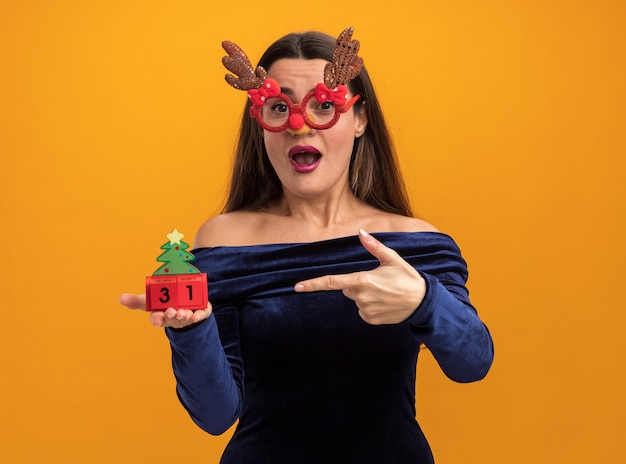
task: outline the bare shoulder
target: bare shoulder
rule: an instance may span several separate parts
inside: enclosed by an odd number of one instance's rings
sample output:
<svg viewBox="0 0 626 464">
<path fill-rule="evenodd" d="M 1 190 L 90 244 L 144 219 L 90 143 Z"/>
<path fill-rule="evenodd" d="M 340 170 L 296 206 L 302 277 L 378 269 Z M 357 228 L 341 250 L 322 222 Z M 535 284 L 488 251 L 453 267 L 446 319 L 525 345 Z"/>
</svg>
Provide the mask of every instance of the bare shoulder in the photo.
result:
<svg viewBox="0 0 626 464">
<path fill-rule="evenodd" d="M 439 230 L 433 225 L 422 219 L 410 217 L 396 216 L 395 222 L 396 222 L 394 229 L 405 232 L 439 232 Z"/>
<path fill-rule="evenodd" d="M 372 231 L 404 232 L 440 232 L 437 228 L 423 219 L 382 212 L 378 215 L 373 215 L 372 218 L 374 222 L 372 229 Z"/>
<path fill-rule="evenodd" d="M 258 220 L 258 213 L 246 211 L 233 212 L 220 214 L 209 219 L 201 225 L 195 237 L 194 248 L 222 246 L 235 246 L 247 243 L 251 232 L 255 227 Z"/>
<path fill-rule="evenodd" d="M 372 208 L 368 208 L 344 224 L 330 230 L 310 229 L 290 216 L 266 210 L 260 211 L 238 211 L 220 214 L 209 219 L 200 227 L 195 237 L 194 248 L 225 246 L 246 246 L 270 243 L 305 242 L 344 236 L 354 233 L 358 228 L 362 228 L 369 232 L 439 232 L 436 227 L 421 219 L 394 214 Z"/>
</svg>

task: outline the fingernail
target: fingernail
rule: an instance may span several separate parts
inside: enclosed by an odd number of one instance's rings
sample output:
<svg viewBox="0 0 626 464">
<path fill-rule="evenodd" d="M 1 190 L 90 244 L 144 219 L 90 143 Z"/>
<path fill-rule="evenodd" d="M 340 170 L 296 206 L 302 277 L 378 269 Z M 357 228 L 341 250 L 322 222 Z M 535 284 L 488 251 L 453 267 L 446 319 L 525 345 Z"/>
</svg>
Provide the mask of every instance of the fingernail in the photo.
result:
<svg viewBox="0 0 626 464">
<path fill-rule="evenodd" d="M 306 287 L 302 284 L 297 284 L 294 288 L 296 292 L 301 291 L 303 291 L 305 288 Z"/>
<path fill-rule="evenodd" d="M 361 229 L 360 228 L 359 233 L 365 240 L 370 241 L 371 241 L 373 237 L 367 232 L 363 229 Z"/>
</svg>

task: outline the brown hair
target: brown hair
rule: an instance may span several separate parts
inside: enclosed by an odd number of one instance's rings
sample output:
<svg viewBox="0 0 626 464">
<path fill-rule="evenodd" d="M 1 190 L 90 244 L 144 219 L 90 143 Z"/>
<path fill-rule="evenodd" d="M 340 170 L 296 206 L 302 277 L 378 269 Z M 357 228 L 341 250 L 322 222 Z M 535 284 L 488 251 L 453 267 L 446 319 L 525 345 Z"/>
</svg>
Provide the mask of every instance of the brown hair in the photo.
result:
<svg viewBox="0 0 626 464">
<path fill-rule="evenodd" d="M 364 134 L 355 140 L 350 167 L 349 180 L 353 195 L 362 201 L 385 211 L 412 217 L 410 205 L 389 132 L 367 71 L 363 66 L 359 75 L 347 84 L 351 92 L 362 96 L 353 107 L 353 112 L 366 111 L 368 124 Z M 223 212 L 262 209 L 282 194 L 282 187 L 279 179 L 269 161 L 263 141 L 263 130 L 249 115 L 250 101 L 245 108 L 240 128 L 229 192 Z M 286 35 L 272 44 L 261 57 L 258 65 L 268 70 L 278 59 L 322 59 L 332 61 L 335 38 L 319 32 L 313 31 Z"/>
</svg>

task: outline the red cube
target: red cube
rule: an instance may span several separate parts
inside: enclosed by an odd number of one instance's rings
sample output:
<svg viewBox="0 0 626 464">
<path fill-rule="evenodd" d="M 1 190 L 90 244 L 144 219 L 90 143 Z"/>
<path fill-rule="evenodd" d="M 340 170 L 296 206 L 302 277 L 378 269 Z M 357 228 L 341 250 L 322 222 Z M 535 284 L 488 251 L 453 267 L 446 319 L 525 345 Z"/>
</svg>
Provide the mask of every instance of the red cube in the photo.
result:
<svg viewBox="0 0 626 464">
<path fill-rule="evenodd" d="M 207 308 L 208 304 L 208 297 L 207 274 L 203 273 L 200 274 L 181 274 L 166 276 L 148 276 L 146 279 L 146 311 L 162 311 L 171 307 L 177 309 L 202 310 Z"/>
</svg>

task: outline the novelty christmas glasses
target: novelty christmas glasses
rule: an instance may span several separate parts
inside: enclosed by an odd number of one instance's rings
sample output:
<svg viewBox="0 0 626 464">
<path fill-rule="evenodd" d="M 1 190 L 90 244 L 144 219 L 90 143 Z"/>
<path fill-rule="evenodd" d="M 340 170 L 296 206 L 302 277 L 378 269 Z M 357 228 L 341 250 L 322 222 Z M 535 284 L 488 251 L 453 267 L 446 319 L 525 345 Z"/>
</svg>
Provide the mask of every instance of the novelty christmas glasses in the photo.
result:
<svg viewBox="0 0 626 464">
<path fill-rule="evenodd" d="M 283 94 L 279 85 L 273 78 L 267 78 L 267 71 L 259 65 L 255 70 L 245 53 L 234 43 L 225 41 L 221 44 L 228 54 L 221 60 L 227 69 L 237 75 L 227 74 L 224 79 L 234 88 L 248 91 L 248 96 L 252 103 L 250 114 L 266 131 L 281 132 L 288 129 L 299 130 L 305 125 L 318 130 L 327 129 L 335 125 L 342 113 L 346 113 L 361 96 L 357 95 L 348 100 L 348 90 L 346 84 L 359 74 L 364 60 L 357 55 L 360 45 L 357 40 L 351 40 L 353 28 L 347 28 L 339 36 L 334 47 L 333 62 L 326 65 L 324 71 L 324 82 L 317 84 L 316 88 L 305 96 L 300 103 L 294 104 L 289 97 Z"/>
</svg>

